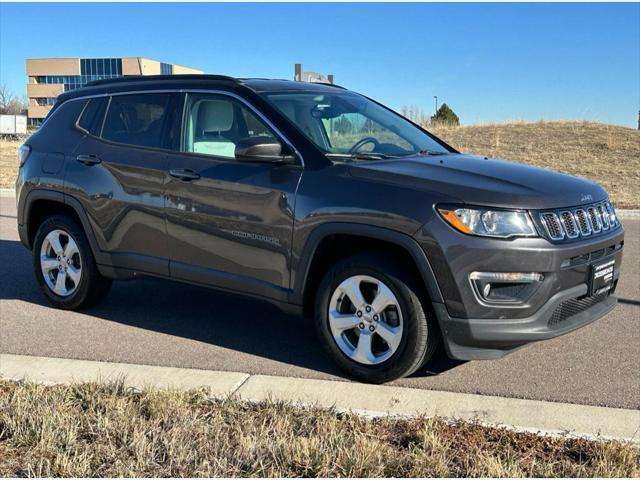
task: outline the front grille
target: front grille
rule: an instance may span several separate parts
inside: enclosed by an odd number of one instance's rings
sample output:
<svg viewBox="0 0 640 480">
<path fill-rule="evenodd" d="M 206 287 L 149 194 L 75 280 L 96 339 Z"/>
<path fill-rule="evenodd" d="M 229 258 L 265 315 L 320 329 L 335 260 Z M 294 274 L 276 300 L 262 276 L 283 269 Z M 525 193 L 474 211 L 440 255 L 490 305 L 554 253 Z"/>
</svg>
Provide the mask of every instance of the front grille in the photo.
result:
<svg viewBox="0 0 640 480">
<path fill-rule="evenodd" d="M 609 201 L 606 201 L 584 207 L 542 212 L 539 216 L 540 221 L 546 234 L 553 241 L 568 240 L 595 235 L 609 230 L 619 225 L 613 208 Z"/>
<path fill-rule="evenodd" d="M 570 318 L 586 310 L 603 301 L 608 297 L 609 293 L 605 293 L 597 296 L 577 298 L 563 301 L 557 306 L 548 322 L 548 326 L 553 326 L 565 321 Z"/>
</svg>

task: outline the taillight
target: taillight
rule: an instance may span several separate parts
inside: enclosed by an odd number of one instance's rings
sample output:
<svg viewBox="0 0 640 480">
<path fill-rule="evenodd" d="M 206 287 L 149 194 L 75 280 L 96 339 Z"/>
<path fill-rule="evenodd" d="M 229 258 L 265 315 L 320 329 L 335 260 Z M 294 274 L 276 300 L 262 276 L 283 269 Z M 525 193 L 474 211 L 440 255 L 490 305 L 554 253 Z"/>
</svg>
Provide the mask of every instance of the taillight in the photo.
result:
<svg viewBox="0 0 640 480">
<path fill-rule="evenodd" d="M 21 168 L 24 164 L 28 157 L 31 151 L 31 147 L 28 145 L 24 144 L 19 147 L 18 152 L 19 168 Z"/>
</svg>

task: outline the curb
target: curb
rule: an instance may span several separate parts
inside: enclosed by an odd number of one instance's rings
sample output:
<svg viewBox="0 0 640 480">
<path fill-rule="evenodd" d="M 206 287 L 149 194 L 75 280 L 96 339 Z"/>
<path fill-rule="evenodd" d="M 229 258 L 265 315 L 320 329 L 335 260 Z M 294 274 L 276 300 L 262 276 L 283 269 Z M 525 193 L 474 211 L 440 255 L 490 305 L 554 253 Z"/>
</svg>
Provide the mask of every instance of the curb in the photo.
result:
<svg viewBox="0 0 640 480">
<path fill-rule="evenodd" d="M 66 383 L 123 378 L 127 386 L 142 389 L 146 387 L 189 389 L 208 387 L 213 397 L 236 396 L 244 401 L 280 400 L 302 405 L 311 405 L 371 416 L 393 415 L 400 416 L 437 416 L 453 420 L 478 421 L 485 425 L 504 426 L 521 431 L 536 432 L 549 435 L 562 434 L 594 438 L 611 439 L 640 443 L 640 411 L 614 408 L 436 391 L 390 386 L 381 386 L 351 382 L 282 377 L 241 373 L 66 359 L 0 354 L 0 377 L 7 380 L 29 380 L 41 383 Z"/>
<path fill-rule="evenodd" d="M 640 219 L 640 209 L 616 209 L 616 213 L 619 218 L 624 219 Z"/>
</svg>

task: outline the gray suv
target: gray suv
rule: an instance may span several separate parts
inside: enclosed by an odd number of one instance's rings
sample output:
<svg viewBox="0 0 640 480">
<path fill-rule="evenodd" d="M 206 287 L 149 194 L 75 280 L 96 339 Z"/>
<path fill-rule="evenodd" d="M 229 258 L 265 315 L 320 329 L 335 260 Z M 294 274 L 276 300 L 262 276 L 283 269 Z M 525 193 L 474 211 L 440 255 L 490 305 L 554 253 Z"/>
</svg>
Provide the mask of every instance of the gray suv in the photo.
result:
<svg viewBox="0 0 640 480">
<path fill-rule="evenodd" d="M 384 382 L 411 374 L 426 363 L 441 343 L 451 359 L 496 359 L 529 343 L 559 336 L 592 322 L 613 309 L 623 246 L 623 229 L 603 188 L 587 180 L 511 162 L 462 154 L 421 128 L 375 101 L 335 85 L 204 75 L 133 77 L 102 81 L 62 94 L 44 123 L 19 150 L 20 169 L 17 182 L 18 226 L 22 243 L 33 252 L 34 276 L 51 304 L 64 309 L 84 308 L 105 297 L 113 280 L 154 276 L 250 295 L 313 320 L 320 343 L 349 375 L 368 382 Z"/>
</svg>

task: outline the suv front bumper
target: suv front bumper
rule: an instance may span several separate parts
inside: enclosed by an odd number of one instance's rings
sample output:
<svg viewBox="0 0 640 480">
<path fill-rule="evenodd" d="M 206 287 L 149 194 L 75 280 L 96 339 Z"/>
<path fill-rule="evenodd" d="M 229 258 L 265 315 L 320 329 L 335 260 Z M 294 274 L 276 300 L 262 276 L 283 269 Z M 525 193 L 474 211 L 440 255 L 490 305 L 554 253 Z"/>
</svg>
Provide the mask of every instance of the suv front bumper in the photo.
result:
<svg viewBox="0 0 640 480">
<path fill-rule="evenodd" d="M 552 338 L 565 334 L 582 327 L 604 316 L 616 306 L 617 298 L 613 295 L 606 295 L 602 297 L 587 297 L 588 288 L 585 283 L 558 293 L 551 298 L 534 314 L 526 318 L 510 319 L 475 319 L 450 317 L 444 304 L 434 304 L 439 319 L 446 350 L 450 357 L 458 360 L 497 359 L 529 343 Z M 614 285 L 619 280 L 615 278 Z"/>
<path fill-rule="evenodd" d="M 440 221 L 433 221 L 418 232 L 417 237 L 434 271 L 444 303 L 433 303 L 448 355 L 452 358 L 463 360 L 498 358 L 529 343 L 557 337 L 586 325 L 604 316 L 615 307 L 617 300 L 613 295 L 619 277 L 624 245 L 624 231 L 622 227 L 600 236 L 562 244 L 553 244 L 541 238 L 526 238 L 504 241 L 466 236 L 455 231 Z M 544 279 L 532 295 L 521 306 L 491 305 L 482 303 L 474 291 L 470 277 L 471 272 L 533 272 L 542 274 Z M 591 266 L 614 259 L 613 286 L 607 294 L 596 297 L 588 297 Z"/>
</svg>

